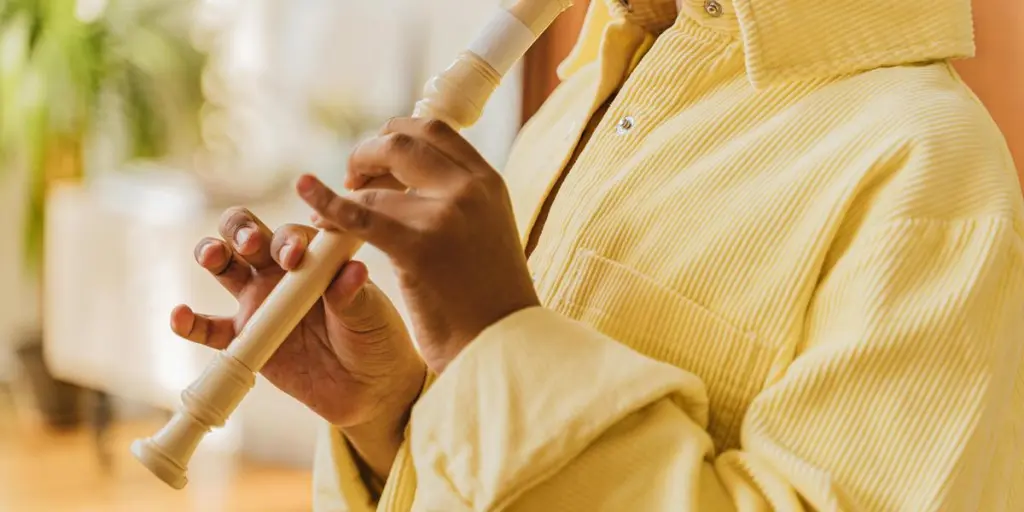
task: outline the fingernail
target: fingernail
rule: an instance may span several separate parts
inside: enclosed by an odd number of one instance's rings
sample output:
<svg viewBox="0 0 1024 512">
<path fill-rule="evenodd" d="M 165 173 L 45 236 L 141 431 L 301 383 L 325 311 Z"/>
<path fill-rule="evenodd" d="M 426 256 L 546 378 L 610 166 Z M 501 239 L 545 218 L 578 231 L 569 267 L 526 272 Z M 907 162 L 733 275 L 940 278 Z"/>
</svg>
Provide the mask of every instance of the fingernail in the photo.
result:
<svg viewBox="0 0 1024 512">
<path fill-rule="evenodd" d="M 314 190 L 316 185 L 316 179 L 309 175 L 305 175 L 300 177 L 297 183 L 297 189 L 301 195 L 308 195 Z"/>
<path fill-rule="evenodd" d="M 202 244 L 197 246 L 194 253 L 194 257 L 197 263 L 198 263 L 205 268 L 218 264 L 215 260 L 217 258 L 218 244 L 211 241 L 204 241 Z"/>
<path fill-rule="evenodd" d="M 212 256 L 212 250 L 216 247 L 214 243 L 209 242 L 200 247 L 199 253 L 200 261 L 206 264 Z"/>
<path fill-rule="evenodd" d="M 289 243 L 283 245 L 279 252 L 279 259 L 282 265 L 286 265 L 290 263 L 290 257 L 293 245 Z"/>
<path fill-rule="evenodd" d="M 188 335 L 191 331 L 194 324 L 195 318 L 190 308 L 184 305 L 180 305 L 173 309 L 171 315 L 171 324 L 172 330 L 181 335 Z M 188 322 L 184 321 L 186 320 L 191 320 Z"/>
<path fill-rule="evenodd" d="M 236 246 L 240 248 L 253 236 L 254 230 L 247 227 L 243 227 L 236 232 L 235 237 Z"/>
</svg>

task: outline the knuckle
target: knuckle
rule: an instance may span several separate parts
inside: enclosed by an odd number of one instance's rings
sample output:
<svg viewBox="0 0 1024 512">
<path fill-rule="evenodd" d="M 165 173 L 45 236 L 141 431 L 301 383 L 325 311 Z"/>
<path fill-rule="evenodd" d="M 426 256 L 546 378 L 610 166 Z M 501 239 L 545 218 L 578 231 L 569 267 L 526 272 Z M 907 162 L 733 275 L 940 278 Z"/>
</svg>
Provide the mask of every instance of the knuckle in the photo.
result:
<svg viewBox="0 0 1024 512">
<path fill-rule="evenodd" d="M 468 205 L 460 203 L 450 203 L 439 209 L 438 213 L 429 227 L 431 236 L 435 238 L 440 237 L 453 226 L 462 226 L 464 218 L 463 213 Z"/>
<path fill-rule="evenodd" d="M 399 121 L 400 117 L 396 116 L 392 116 L 385 122 L 380 132 L 382 134 L 390 133 L 394 132 L 397 128 Z"/>
<path fill-rule="evenodd" d="M 491 203 L 502 200 L 502 196 L 506 195 L 507 191 L 504 181 L 498 173 L 489 173 L 485 174 L 474 175 L 464 187 L 460 190 L 460 194 L 455 198 L 460 205 L 477 205 Z"/>
<path fill-rule="evenodd" d="M 200 343 L 204 344 L 208 344 L 212 342 L 214 337 L 213 323 L 207 320 L 203 322 L 202 330 L 202 334 L 200 336 Z M 192 328 L 195 330 L 196 325 Z"/>
<path fill-rule="evenodd" d="M 378 204 L 380 195 L 379 191 L 371 189 L 363 192 L 359 194 L 356 198 L 357 202 L 361 205 L 366 208 L 371 208 Z"/>
<path fill-rule="evenodd" d="M 287 224 L 278 229 L 278 232 L 282 238 L 288 241 L 304 242 L 309 228 L 298 224 Z"/>
<path fill-rule="evenodd" d="M 436 240 L 442 237 L 445 230 L 456 223 L 455 220 L 458 215 L 458 208 L 451 204 L 447 204 L 439 208 L 426 218 L 422 226 L 418 229 L 413 241 L 422 246 L 429 246 L 434 244 Z"/>
<path fill-rule="evenodd" d="M 287 224 L 277 229 L 274 233 L 271 240 L 271 252 L 276 255 L 279 250 L 287 243 L 304 243 L 303 231 L 301 227 L 293 224 Z"/>
<path fill-rule="evenodd" d="M 312 201 L 315 209 L 321 210 L 328 214 L 337 211 L 338 205 L 340 201 L 339 197 L 332 191 L 323 187 L 319 187 L 313 196 Z"/>
<path fill-rule="evenodd" d="M 491 191 L 500 190 L 504 190 L 506 185 L 503 177 L 499 172 L 492 171 L 481 173 L 478 177 L 479 180 L 486 189 Z"/>
<path fill-rule="evenodd" d="M 452 132 L 450 126 L 446 123 L 438 119 L 430 119 L 425 122 L 423 127 L 424 131 L 428 136 L 435 137 L 443 137 L 448 135 Z"/>
<path fill-rule="evenodd" d="M 366 230 L 370 228 L 372 223 L 372 216 L 368 209 L 359 204 L 353 203 L 343 209 L 343 216 L 346 226 L 352 229 L 360 230 Z"/>
<path fill-rule="evenodd" d="M 461 204 L 474 201 L 479 198 L 488 196 L 489 185 L 485 178 L 477 176 L 467 176 L 458 184 L 455 193 L 456 203 Z"/>
<path fill-rule="evenodd" d="M 336 221 L 342 220 L 344 216 L 344 202 L 336 195 L 332 195 L 329 197 L 323 197 L 318 199 L 318 207 L 323 212 L 323 216 Z"/>
<path fill-rule="evenodd" d="M 348 172 L 350 175 L 353 171 L 352 167 L 356 166 L 361 161 L 366 145 L 366 141 L 358 141 L 352 148 L 347 159 L 348 165 Z"/>
<path fill-rule="evenodd" d="M 388 152 L 405 152 L 410 150 L 416 141 L 409 135 L 402 133 L 391 133 L 385 137 L 384 149 Z"/>
</svg>

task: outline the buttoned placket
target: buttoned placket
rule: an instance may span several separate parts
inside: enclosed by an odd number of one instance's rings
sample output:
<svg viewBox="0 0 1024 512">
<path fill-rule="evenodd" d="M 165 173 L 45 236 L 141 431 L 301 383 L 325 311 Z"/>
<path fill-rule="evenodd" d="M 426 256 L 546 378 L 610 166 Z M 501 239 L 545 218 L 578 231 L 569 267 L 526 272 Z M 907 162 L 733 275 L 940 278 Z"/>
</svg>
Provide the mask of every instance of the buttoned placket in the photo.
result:
<svg viewBox="0 0 1024 512">
<path fill-rule="evenodd" d="M 614 127 L 615 133 L 620 136 L 627 136 L 636 128 L 638 121 L 635 113 L 629 113 L 627 108 L 627 113 L 620 117 Z M 724 0 L 703 0 L 703 9 L 705 14 L 710 18 L 719 18 L 723 16 L 725 12 Z M 616 0 L 628 14 L 634 13 L 634 7 L 637 2 L 657 2 L 666 0 Z M 681 3 L 689 0 L 675 0 L 677 11 L 682 9 Z"/>
<path fill-rule="evenodd" d="M 602 79 L 615 81 L 603 81 L 597 90 L 620 89 L 605 115 L 615 117 L 599 124 L 608 128 L 595 130 L 587 144 L 627 144 L 634 145 L 643 143 L 641 139 L 636 139 L 637 130 L 644 126 L 643 109 L 629 104 L 623 94 L 630 86 L 628 82 L 633 70 L 628 70 L 623 73 L 601 73 Z M 534 256 L 544 258 L 535 249 L 531 255 L 531 277 L 540 294 L 544 296 L 547 287 L 552 285 L 548 275 L 550 270 L 545 261 L 534 261 Z M 588 119 L 566 120 L 564 135 L 566 141 L 577 140 L 588 125 Z M 725 11 L 721 0 L 696 0 L 698 5 L 705 4 L 704 13 L 709 19 L 721 16 Z M 637 44 L 637 50 L 633 53 L 625 52 L 612 58 L 618 64 L 634 61 L 634 53 L 644 53 L 652 47 L 648 44 Z M 640 15 L 638 2 L 655 1 L 660 0 L 616 0 L 627 13 L 627 19 L 632 15 Z M 565 178 L 565 183 L 556 196 L 566 192 L 565 184 L 572 188 L 573 180 L 571 174 Z M 560 251 L 556 246 L 543 249 L 543 253 L 552 254 Z M 606 186 L 614 187 L 618 179 L 611 177 Z M 602 62 L 611 63 L 608 56 L 598 57 Z M 609 191 L 595 193 L 596 196 L 606 195 Z M 633 22 L 634 29 L 643 26 Z M 606 47 L 606 51 L 615 51 L 614 48 Z M 652 128 L 648 126 L 644 130 L 644 134 Z M 595 202 L 592 208 L 600 208 Z M 699 6 L 694 14 L 701 12 Z M 553 242 L 557 246 L 562 242 Z M 595 97 L 595 104 L 600 100 Z M 549 208 L 556 208 L 554 203 Z M 533 263 L 540 265 L 535 267 Z"/>
<path fill-rule="evenodd" d="M 634 56 L 635 51 L 646 51 L 641 44 L 637 44 L 637 49 L 632 53 L 625 51 L 620 47 L 613 47 L 602 44 L 604 53 L 597 58 L 602 67 L 600 82 L 595 89 L 596 94 L 593 98 L 594 109 L 590 116 L 584 119 L 575 119 L 566 121 L 564 136 L 567 142 L 571 140 L 579 140 L 582 135 L 593 122 L 598 125 L 603 124 L 594 117 L 595 113 L 602 112 L 602 119 L 608 112 L 601 105 L 607 97 L 622 86 L 628 74 L 626 68 Z M 539 262 L 535 260 L 537 251 L 533 250 L 528 261 L 532 280 L 539 293 L 543 296 L 544 288 L 550 284 L 548 277 L 549 269 L 543 261 Z M 595 130 L 589 137 L 588 143 L 601 136 L 599 132 Z M 630 125 L 627 131 L 631 130 L 635 120 L 631 119 L 626 124 Z M 528 232 L 539 228 L 543 230 L 543 226 L 532 226 Z M 571 168 L 563 168 L 562 173 L 571 173 Z M 610 55 L 606 52 L 621 52 L 621 55 Z M 622 28 L 614 28 L 611 30 L 625 30 Z M 606 32 L 603 38 L 609 37 Z M 568 175 L 561 179 L 567 179 Z M 548 208 L 554 208 L 553 204 Z M 559 193 L 555 192 L 557 198 Z"/>
</svg>

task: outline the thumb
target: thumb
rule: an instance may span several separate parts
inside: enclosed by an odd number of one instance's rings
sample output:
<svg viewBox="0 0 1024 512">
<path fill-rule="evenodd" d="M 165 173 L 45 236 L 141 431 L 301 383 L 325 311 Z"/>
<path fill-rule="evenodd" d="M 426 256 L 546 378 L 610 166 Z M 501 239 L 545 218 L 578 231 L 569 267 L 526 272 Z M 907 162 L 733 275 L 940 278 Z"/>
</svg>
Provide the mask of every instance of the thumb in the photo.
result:
<svg viewBox="0 0 1024 512">
<path fill-rule="evenodd" d="M 344 265 L 339 274 L 324 293 L 324 300 L 328 313 L 336 317 L 345 328 L 356 333 L 368 333 L 386 328 L 390 324 L 386 308 L 387 300 L 383 293 L 368 279 L 368 270 L 363 262 L 351 261 Z"/>
</svg>

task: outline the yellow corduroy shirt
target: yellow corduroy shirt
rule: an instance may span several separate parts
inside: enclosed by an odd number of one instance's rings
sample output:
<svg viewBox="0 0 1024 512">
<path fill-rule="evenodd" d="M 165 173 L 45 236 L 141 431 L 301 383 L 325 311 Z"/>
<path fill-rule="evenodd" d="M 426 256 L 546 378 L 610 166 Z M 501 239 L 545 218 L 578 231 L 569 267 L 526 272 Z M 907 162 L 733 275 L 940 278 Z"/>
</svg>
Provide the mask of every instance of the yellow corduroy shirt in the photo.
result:
<svg viewBox="0 0 1024 512">
<path fill-rule="evenodd" d="M 380 510 L 643 511 L 813 510 L 1024 511 L 1024 221 L 1020 188 L 1004 141 L 980 103 L 960 81 L 947 61 L 973 53 L 970 0 L 700 0 L 633 0 L 628 10 L 616 0 L 593 0 L 578 45 L 560 70 L 565 81 L 523 131 L 505 171 L 523 240 L 541 233 L 529 259 L 544 307 L 522 311 L 489 328 L 436 379 L 430 379 L 411 416 L 408 434 L 379 503 Z M 317 511 L 366 510 L 374 508 L 344 442 L 336 430 L 326 426 L 315 470 Z M 573 155 L 587 126 L 589 140 Z"/>
</svg>

